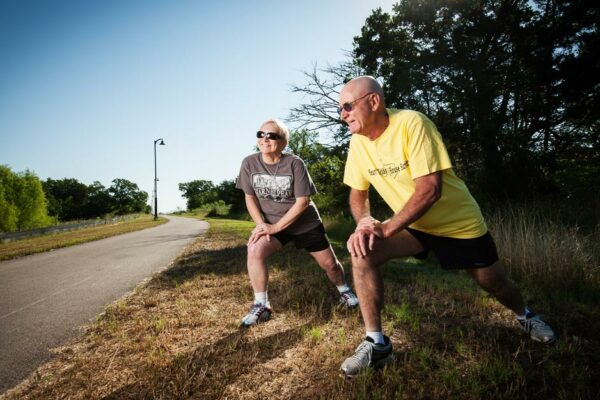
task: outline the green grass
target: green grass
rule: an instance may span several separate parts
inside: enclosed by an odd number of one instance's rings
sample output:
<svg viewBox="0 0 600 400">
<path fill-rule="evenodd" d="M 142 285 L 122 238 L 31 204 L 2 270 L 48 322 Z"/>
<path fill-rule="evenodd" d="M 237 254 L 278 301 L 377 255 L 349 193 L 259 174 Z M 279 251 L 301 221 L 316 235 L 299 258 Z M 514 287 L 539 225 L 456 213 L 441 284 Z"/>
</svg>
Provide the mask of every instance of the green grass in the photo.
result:
<svg viewBox="0 0 600 400">
<path fill-rule="evenodd" d="M 519 282 L 530 303 L 552 323 L 559 335 L 555 345 L 547 346 L 528 340 L 517 326 L 511 313 L 477 287 L 464 273 L 445 272 L 431 262 L 421 263 L 411 260 L 396 260 L 382 266 L 385 285 L 384 329 L 393 339 L 396 361 L 381 371 L 368 371 L 351 381 L 338 378 L 339 364 L 354 351 L 365 333 L 359 313 L 336 308 L 336 290 L 308 255 L 289 246 L 269 259 L 270 282 L 269 295 L 274 311 L 274 320 L 251 329 L 239 329 L 239 322 L 253 298 L 246 271 L 246 239 L 253 226 L 251 222 L 214 219 L 208 234 L 188 248 L 171 269 L 159 274 L 132 295 L 110 307 L 80 338 L 59 351 L 56 360 L 40 368 L 34 376 L 6 398 L 192 398 L 215 399 L 277 398 L 288 399 L 555 399 L 595 399 L 600 392 L 600 331 L 597 323 L 599 314 L 591 295 L 600 296 L 599 288 L 590 286 L 590 294 L 575 296 L 569 286 L 546 285 L 525 279 Z M 335 249 L 345 267 L 349 268 L 342 237 L 334 237 Z"/>
<path fill-rule="evenodd" d="M 97 226 L 89 228 L 84 228 L 73 231 L 51 234 L 4 243 L 0 243 L 0 261 L 24 256 L 70 246 L 101 239 L 121 234 L 153 227 L 167 222 L 166 218 L 160 218 L 156 222 L 151 215 L 143 215 L 134 219 L 120 222 L 114 224 Z"/>
</svg>

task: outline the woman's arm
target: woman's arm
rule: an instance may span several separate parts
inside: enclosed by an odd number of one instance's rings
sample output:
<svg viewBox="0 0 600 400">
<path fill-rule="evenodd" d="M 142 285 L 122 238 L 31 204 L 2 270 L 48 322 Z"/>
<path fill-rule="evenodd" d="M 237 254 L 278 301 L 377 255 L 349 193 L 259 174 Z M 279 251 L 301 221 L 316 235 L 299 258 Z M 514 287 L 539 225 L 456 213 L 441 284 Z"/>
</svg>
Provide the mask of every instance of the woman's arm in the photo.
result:
<svg viewBox="0 0 600 400">
<path fill-rule="evenodd" d="M 294 204 L 284 215 L 278 222 L 272 225 L 264 223 L 265 227 L 268 234 L 274 234 L 282 231 L 289 226 L 301 216 L 308 206 L 310 202 L 310 197 L 306 196 L 295 198 L 297 199 Z"/>
<path fill-rule="evenodd" d="M 255 224 L 258 225 L 264 222 L 259 202 L 257 197 L 253 195 L 245 194 L 245 202 L 247 210 Z"/>
</svg>

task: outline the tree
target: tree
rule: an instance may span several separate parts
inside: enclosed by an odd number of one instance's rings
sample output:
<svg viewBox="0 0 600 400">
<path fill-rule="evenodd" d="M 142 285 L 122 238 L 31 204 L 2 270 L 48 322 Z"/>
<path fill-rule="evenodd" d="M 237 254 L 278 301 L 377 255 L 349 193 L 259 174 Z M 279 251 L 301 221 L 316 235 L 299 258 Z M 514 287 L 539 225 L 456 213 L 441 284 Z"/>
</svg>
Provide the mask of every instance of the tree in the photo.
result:
<svg viewBox="0 0 600 400">
<path fill-rule="evenodd" d="M 364 74 L 365 70 L 352 61 L 347 61 L 335 66 L 329 65 L 320 71 L 315 63 L 312 70 L 304 73 L 307 80 L 303 85 L 293 85 L 291 91 L 309 98 L 309 101 L 291 109 L 287 120 L 297 125 L 300 130 L 308 130 L 318 132 L 327 132 L 333 136 L 334 145 L 339 146 L 345 144 L 349 139 L 350 135 L 347 128 L 340 119 L 338 113 L 338 101 L 339 93 L 344 84 L 356 76 Z"/>
<path fill-rule="evenodd" d="M 561 168 L 559 157 L 572 145 L 578 148 L 590 146 L 585 131 L 598 122 L 598 58 L 591 55 L 598 45 L 598 8 L 592 1 L 511 1 L 450 2 L 427 0 L 405 1 L 396 4 L 393 16 L 376 9 L 365 23 L 360 36 L 355 38 L 354 56 L 369 73 L 383 77 L 389 106 L 403 108 L 413 108 L 428 114 L 440 127 L 457 167 L 468 180 L 477 182 L 485 193 L 515 197 L 525 193 L 547 193 L 555 190 L 554 173 Z M 569 75 L 575 70 L 585 71 L 586 81 Z M 566 96 L 576 91 L 584 96 Z"/>
<path fill-rule="evenodd" d="M 189 182 L 179 183 L 179 190 L 183 192 L 182 196 L 187 199 L 187 206 L 188 210 L 192 210 L 201 206 L 218 200 L 218 195 L 214 185 L 211 181 L 205 180 L 195 180 Z"/>
<path fill-rule="evenodd" d="M 40 179 L 31 171 L 27 171 L 20 173 L 13 173 L 7 166 L 0 166 L 0 230 L 5 231 L 9 231 L 31 229 L 49 225 L 53 221 L 48 217 L 46 200 Z"/>
<path fill-rule="evenodd" d="M 0 231 L 9 232 L 17 230 L 18 222 L 18 217 L 19 211 L 16 202 L 14 190 L 15 182 L 18 178 L 8 167 L 1 165 L 0 164 Z"/>
<path fill-rule="evenodd" d="M 459 175 L 466 180 L 471 188 L 493 197 L 532 197 L 562 194 L 585 197 L 600 190 L 597 177 L 600 167 L 599 135 L 600 117 L 600 34 L 598 29 L 600 8 L 590 0 L 559 1 L 555 0 L 477 1 L 401 0 L 389 14 L 377 9 L 368 17 L 360 33 L 354 40 L 352 59 L 337 66 L 305 74 L 309 83 L 291 88 L 309 99 L 291 111 L 290 120 L 310 129 L 327 129 L 333 133 L 334 144 L 344 144 L 349 134 L 342 128 L 336 128 L 337 95 L 342 84 L 356 75 L 366 73 L 376 76 L 383 85 L 389 107 L 415 109 L 428 115 L 439 127 Z M 586 184 L 576 184 L 581 176 L 587 177 Z"/>
<path fill-rule="evenodd" d="M 51 216 L 55 216 L 61 221 L 66 221 L 80 219 L 84 219 L 89 217 L 86 209 L 88 198 L 88 187 L 84 184 L 73 178 L 67 178 L 56 180 L 49 178 L 42 185 L 48 201 L 48 211 Z"/>
<path fill-rule="evenodd" d="M 91 218 L 102 217 L 112 212 L 115 204 L 107 188 L 105 188 L 99 181 L 95 181 L 87 187 L 87 200 L 85 206 L 85 214 L 87 218 Z"/>
<path fill-rule="evenodd" d="M 236 180 L 225 180 L 215 187 L 215 190 L 217 194 L 217 198 L 222 201 L 226 204 L 231 205 L 229 213 L 238 215 L 243 213 L 246 211 L 245 204 L 245 197 L 243 191 L 236 188 Z"/>
<path fill-rule="evenodd" d="M 114 210 L 117 215 L 121 215 L 139 212 L 146 212 L 148 196 L 147 192 L 139 190 L 138 185 L 125 179 L 118 178 L 113 180 L 111 185 L 108 190 L 113 202 Z"/>
</svg>

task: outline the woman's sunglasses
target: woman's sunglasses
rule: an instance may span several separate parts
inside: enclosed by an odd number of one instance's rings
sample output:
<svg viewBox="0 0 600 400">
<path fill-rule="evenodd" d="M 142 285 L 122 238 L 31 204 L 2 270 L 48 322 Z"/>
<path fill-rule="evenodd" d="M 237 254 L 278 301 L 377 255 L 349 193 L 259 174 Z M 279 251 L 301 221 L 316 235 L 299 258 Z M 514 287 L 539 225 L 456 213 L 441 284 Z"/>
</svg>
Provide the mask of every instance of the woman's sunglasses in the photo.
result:
<svg viewBox="0 0 600 400">
<path fill-rule="evenodd" d="M 272 132 L 267 132 L 259 131 L 256 133 L 256 137 L 260 139 L 265 138 L 263 139 L 276 140 L 280 140 L 282 137 L 283 136 L 278 133 Z"/>
</svg>

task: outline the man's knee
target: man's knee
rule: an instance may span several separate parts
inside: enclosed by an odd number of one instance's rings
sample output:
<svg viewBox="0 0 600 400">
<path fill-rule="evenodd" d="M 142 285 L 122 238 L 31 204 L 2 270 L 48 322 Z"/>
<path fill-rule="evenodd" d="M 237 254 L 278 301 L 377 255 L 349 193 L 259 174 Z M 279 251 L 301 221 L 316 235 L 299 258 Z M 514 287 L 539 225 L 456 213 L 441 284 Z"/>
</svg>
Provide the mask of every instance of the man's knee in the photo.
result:
<svg viewBox="0 0 600 400">
<path fill-rule="evenodd" d="M 352 257 L 352 268 L 354 274 L 363 274 L 376 268 L 378 264 L 374 256 L 372 255 L 368 255 L 364 257 Z"/>
<path fill-rule="evenodd" d="M 482 288 L 491 293 L 497 293 L 502 291 L 511 285 L 511 282 L 508 280 L 501 267 L 496 264 L 485 268 L 470 271 L 471 275 Z"/>
</svg>

